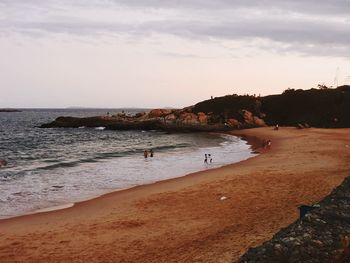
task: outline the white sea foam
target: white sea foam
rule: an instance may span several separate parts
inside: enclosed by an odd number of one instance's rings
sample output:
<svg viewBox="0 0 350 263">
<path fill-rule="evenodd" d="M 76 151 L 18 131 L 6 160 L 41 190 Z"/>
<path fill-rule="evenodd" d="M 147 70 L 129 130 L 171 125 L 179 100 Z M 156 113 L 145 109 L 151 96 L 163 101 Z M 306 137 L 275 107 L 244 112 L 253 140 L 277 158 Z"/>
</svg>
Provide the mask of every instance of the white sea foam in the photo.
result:
<svg viewBox="0 0 350 263">
<path fill-rule="evenodd" d="M 58 168 L 53 171 L 49 172 L 45 175 L 34 173 L 21 178 L 20 183 L 14 183 L 10 181 L 3 182 L 2 187 L 2 210 L 0 216 L 2 218 L 26 213 L 34 210 L 47 211 L 45 208 L 56 207 L 61 205 L 80 201 L 112 191 L 182 176 L 194 172 L 219 167 L 246 159 L 253 156 L 251 153 L 250 146 L 244 141 L 232 136 L 224 136 L 230 143 L 207 147 L 195 148 L 176 148 L 165 151 L 155 152 L 154 157 L 145 159 L 142 154 L 115 158 L 106 159 L 98 162 L 88 162 L 79 164 L 68 169 Z M 213 161 L 211 164 L 204 164 L 204 154 L 211 154 Z M 12 190 L 6 191 L 5 187 Z M 18 195 L 12 195 L 15 191 Z M 7 192 L 8 196 L 3 196 Z"/>
</svg>

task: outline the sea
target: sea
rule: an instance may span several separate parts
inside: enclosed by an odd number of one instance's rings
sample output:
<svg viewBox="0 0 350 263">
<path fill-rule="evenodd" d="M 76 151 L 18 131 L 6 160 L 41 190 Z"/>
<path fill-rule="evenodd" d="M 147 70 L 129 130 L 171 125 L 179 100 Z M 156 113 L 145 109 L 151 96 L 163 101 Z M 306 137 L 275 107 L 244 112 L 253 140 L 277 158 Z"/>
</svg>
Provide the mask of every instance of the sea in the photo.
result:
<svg viewBox="0 0 350 263">
<path fill-rule="evenodd" d="M 255 155 L 246 141 L 231 135 L 212 133 L 171 133 L 159 131 L 123 131 L 107 130 L 103 127 L 89 128 L 55 128 L 43 129 L 38 127 L 42 124 L 49 122 L 60 116 L 70 116 L 83 117 L 104 115 L 108 112 L 114 114 L 123 110 L 128 114 L 133 114 L 142 110 L 138 109 L 24 109 L 20 112 L 0 112 L 0 159 L 5 159 L 9 164 L 5 167 L 0 169 L 0 219 L 6 218 L 68 206 L 77 202 L 93 198 L 109 192 L 130 188 L 136 186 L 182 176 L 193 172 L 215 168 L 247 159 Z M 154 158 L 144 158 L 144 150 L 154 150 Z M 204 154 L 211 154 L 212 163 L 204 163 Z"/>
</svg>

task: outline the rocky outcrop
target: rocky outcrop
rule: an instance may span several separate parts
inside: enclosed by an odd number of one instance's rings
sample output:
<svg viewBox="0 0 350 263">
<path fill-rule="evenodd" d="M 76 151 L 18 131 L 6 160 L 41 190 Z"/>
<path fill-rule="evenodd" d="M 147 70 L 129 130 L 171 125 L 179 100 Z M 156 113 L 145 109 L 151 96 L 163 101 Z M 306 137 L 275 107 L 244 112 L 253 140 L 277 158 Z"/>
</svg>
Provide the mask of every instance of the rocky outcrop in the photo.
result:
<svg viewBox="0 0 350 263">
<path fill-rule="evenodd" d="M 246 110 L 242 110 L 242 115 L 244 120 L 243 122 L 243 126 L 247 126 L 258 127 L 266 126 L 265 121 L 259 118 L 259 117 L 252 115 L 254 114 Z"/>
<path fill-rule="evenodd" d="M 144 130 L 155 129 L 175 131 L 220 131 L 232 129 L 246 128 L 262 126 L 265 126 L 264 121 L 255 116 L 250 112 L 246 110 L 241 111 L 242 117 L 242 122 L 234 119 L 226 119 L 211 113 L 207 114 L 203 112 L 193 112 L 193 106 L 181 109 L 154 109 L 147 113 L 138 113 L 132 116 L 125 113 L 119 113 L 108 116 L 99 116 L 83 118 L 69 117 L 60 117 L 53 121 L 53 122 L 41 125 L 42 128 L 46 128 L 63 127 L 67 128 L 90 127 L 106 127 L 106 129 L 125 130 L 130 129 Z"/>
<path fill-rule="evenodd" d="M 230 118 L 226 120 L 226 125 L 231 128 L 234 129 L 248 128 L 257 127 L 262 127 L 266 126 L 264 120 L 258 117 L 253 115 L 254 114 L 246 110 L 241 110 L 240 115 L 241 113 L 241 117 L 239 118 L 243 121 L 238 121 L 238 120 L 234 118 Z"/>
<path fill-rule="evenodd" d="M 339 263 L 343 263 L 350 262 L 350 176 L 344 182 L 329 195 L 319 203 L 320 207 L 309 212 L 305 216 L 286 228 L 277 233 L 271 240 L 256 248 L 252 248 L 236 262 L 241 263 L 266 262 L 270 263 L 279 262 L 310 262 L 324 263 L 328 262 Z"/>
<path fill-rule="evenodd" d="M 189 113 L 185 112 L 186 113 L 182 113 L 179 117 L 178 120 L 181 122 L 185 124 L 193 124 L 191 125 L 198 124 L 198 122 L 199 124 L 198 117 L 197 115 L 193 113 Z"/>
</svg>

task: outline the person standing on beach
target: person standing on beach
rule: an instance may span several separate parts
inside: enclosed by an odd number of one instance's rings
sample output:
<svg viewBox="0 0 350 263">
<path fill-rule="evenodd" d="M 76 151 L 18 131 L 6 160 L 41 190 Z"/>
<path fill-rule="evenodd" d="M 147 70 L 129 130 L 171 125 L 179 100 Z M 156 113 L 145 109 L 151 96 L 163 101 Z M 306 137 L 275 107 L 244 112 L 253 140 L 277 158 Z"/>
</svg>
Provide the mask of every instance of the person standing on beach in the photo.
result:
<svg viewBox="0 0 350 263">
<path fill-rule="evenodd" d="M 208 154 L 209 163 L 212 163 L 212 159 L 211 154 Z"/>
<path fill-rule="evenodd" d="M 273 141 L 269 140 L 267 142 L 267 148 L 270 149 L 271 147 L 272 142 Z"/>
<path fill-rule="evenodd" d="M 144 152 L 144 158 L 148 158 L 148 151 L 146 149 Z"/>
<path fill-rule="evenodd" d="M 208 158 L 206 153 L 205 156 L 204 163 L 208 163 Z"/>
<path fill-rule="evenodd" d="M 154 155 L 154 153 L 152 149 L 150 151 L 150 157 L 153 157 Z"/>
</svg>

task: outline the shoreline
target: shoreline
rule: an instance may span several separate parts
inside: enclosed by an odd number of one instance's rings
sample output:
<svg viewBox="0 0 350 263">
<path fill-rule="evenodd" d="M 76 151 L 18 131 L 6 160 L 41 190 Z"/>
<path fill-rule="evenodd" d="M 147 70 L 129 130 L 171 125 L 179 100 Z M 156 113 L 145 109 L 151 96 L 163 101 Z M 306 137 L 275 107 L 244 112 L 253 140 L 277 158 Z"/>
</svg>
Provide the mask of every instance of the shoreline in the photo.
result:
<svg viewBox="0 0 350 263">
<path fill-rule="evenodd" d="M 74 203 L 68 203 L 66 204 L 58 205 L 44 208 L 38 209 L 28 214 L 25 215 L 27 215 L 39 213 L 51 212 L 53 211 L 65 209 L 73 207 L 76 204 Z"/>
<path fill-rule="evenodd" d="M 87 201 L 81 202 L 70 208 L 0 220 L 0 257 L 7 262 L 15 258 L 19 261 L 68 261 L 75 260 L 103 262 L 232 262 L 245 252 L 249 247 L 258 245 L 267 240 L 282 227 L 289 225 L 298 217 L 296 205 L 302 203 L 308 203 L 319 200 L 327 194 L 347 176 L 350 170 L 346 162 L 350 156 L 349 149 L 343 146 L 350 144 L 349 129 L 341 129 L 335 130 L 282 128 L 277 132 L 269 128 L 264 128 L 236 131 L 232 135 L 272 139 L 272 148 L 265 153 L 237 163 L 151 184 L 111 193 Z M 219 199 L 224 196 L 228 198 L 223 201 Z"/>
<path fill-rule="evenodd" d="M 65 203 L 57 204 L 58 205 L 49 206 L 25 212 L 22 214 L 6 217 L 0 218 L 0 222 L 3 220 L 12 219 L 17 217 L 21 217 L 25 216 L 32 215 L 39 213 L 43 213 L 55 211 L 73 207 L 80 203 L 89 201 L 95 199 L 97 199 L 105 195 L 112 194 L 118 192 L 125 191 L 142 186 L 152 185 L 161 182 L 188 176 L 199 173 L 214 169 L 218 169 L 238 163 L 239 163 L 248 159 L 256 157 L 259 153 L 254 151 L 258 147 L 255 141 L 257 138 L 245 138 L 241 136 L 237 136 L 231 133 L 227 132 L 214 132 L 214 134 L 221 135 L 228 135 L 236 137 L 243 141 L 245 141 L 248 146 L 249 144 L 249 149 L 250 153 L 255 155 L 239 161 L 231 163 L 220 165 L 222 166 L 212 167 L 208 166 L 199 170 L 192 172 L 186 173 L 182 175 L 171 178 L 165 179 L 133 186 L 129 187 L 123 187 L 115 189 L 102 193 L 90 196 L 78 201 L 74 201 Z"/>
</svg>

